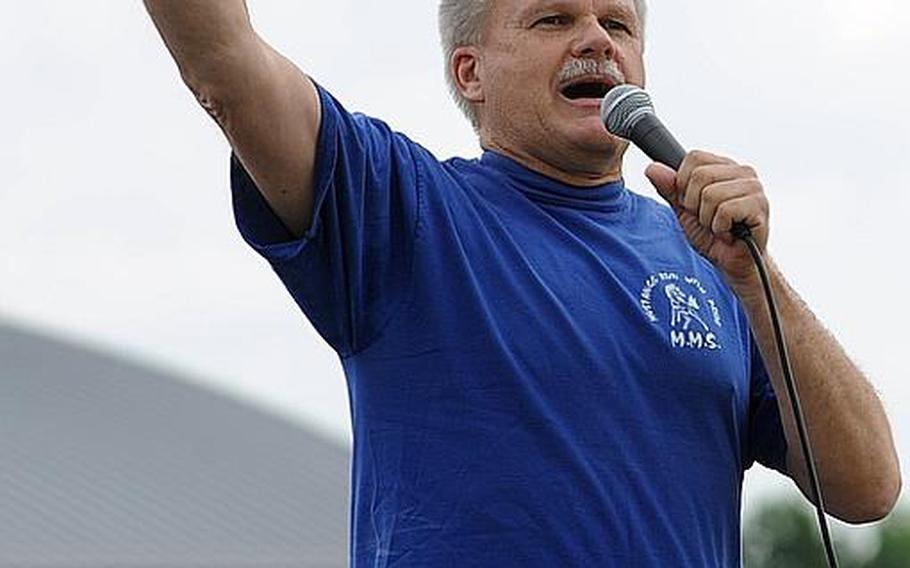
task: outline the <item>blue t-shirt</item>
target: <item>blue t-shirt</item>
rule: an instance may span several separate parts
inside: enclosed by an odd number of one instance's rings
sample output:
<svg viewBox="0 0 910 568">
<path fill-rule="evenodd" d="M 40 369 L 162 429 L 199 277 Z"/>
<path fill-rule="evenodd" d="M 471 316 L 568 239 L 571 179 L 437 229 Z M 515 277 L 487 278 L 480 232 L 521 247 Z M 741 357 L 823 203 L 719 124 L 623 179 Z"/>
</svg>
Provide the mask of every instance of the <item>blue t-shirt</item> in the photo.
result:
<svg viewBox="0 0 910 568">
<path fill-rule="evenodd" d="M 313 225 L 304 238 L 294 240 L 269 208 L 236 158 L 232 158 L 232 183 L 238 225 L 246 241 L 267 258 L 312 324 L 341 357 L 349 388 L 354 439 L 352 471 L 351 563 L 356 567 L 734 566 L 740 564 L 740 506 L 743 472 L 756 460 L 783 472 L 786 447 L 775 397 L 740 305 L 715 268 L 690 248 L 669 208 L 628 191 L 622 182 L 577 189 L 544 177 L 499 154 L 487 152 L 478 160 L 437 161 L 428 151 L 374 119 L 348 112 L 320 89 L 323 114 L 318 146 Z"/>
</svg>

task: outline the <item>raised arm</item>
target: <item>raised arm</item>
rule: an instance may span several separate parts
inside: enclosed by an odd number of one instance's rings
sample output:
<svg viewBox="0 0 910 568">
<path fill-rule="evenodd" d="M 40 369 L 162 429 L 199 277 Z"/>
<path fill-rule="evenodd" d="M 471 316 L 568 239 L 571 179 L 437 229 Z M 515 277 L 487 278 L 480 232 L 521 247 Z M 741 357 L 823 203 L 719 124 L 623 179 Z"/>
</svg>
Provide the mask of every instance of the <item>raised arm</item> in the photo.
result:
<svg viewBox="0 0 910 568">
<path fill-rule="evenodd" d="M 313 206 L 313 174 L 320 117 L 319 99 L 314 84 L 296 66 L 264 42 L 253 30 L 244 0 L 144 0 L 144 4 L 177 64 L 183 80 L 203 107 L 221 127 L 235 153 L 284 225 L 297 237 L 307 230 Z"/>
</svg>

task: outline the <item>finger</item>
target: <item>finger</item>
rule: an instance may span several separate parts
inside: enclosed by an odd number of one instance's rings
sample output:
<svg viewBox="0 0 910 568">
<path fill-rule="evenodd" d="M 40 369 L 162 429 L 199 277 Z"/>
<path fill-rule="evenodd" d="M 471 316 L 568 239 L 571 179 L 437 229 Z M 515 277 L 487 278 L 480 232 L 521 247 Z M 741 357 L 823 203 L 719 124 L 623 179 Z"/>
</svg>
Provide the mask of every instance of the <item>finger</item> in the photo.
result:
<svg viewBox="0 0 910 568">
<path fill-rule="evenodd" d="M 699 223 L 704 227 L 712 227 L 718 208 L 722 203 L 744 197 L 763 194 L 763 189 L 758 179 L 752 178 L 748 179 L 738 179 L 713 183 L 704 188 L 701 192 L 701 197 L 698 210 Z"/>
<path fill-rule="evenodd" d="M 716 235 L 730 235 L 735 222 L 741 222 L 750 228 L 762 249 L 767 241 L 768 225 L 767 201 L 763 195 L 751 195 L 726 201 L 719 205 L 710 226 L 712 231 Z"/>
<path fill-rule="evenodd" d="M 726 164 L 724 165 L 731 165 L 737 163 L 730 159 L 700 150 L 696 150 L 687 154 L 679 169 L 677 179 L 677 184 L 679 188 L 687 188 L 690 182 L 691 177 L 694 171 L 701 166 Z"/>
<path fill-rule="evenodd" d="M 712 164 L 698 167 L 690 173 L 688 184 L 684 186 L 683 205 L 686 210 L 698 216 L 703 198 L 702 194 L 705 188 L 718 183 L 737 180 L 756 179 L 755 172 L 749 167 L 736 164 Z"/>
<path fill-rule="evenodd" d="M 677 174 L 672 169 L 665 165 L 657 163 L 653 163 L 646 169 L 645 174 L 657 191 L 668 203 L 671 207 L 675 209 L 679 207 L 677 185 Z"/>
</svg>

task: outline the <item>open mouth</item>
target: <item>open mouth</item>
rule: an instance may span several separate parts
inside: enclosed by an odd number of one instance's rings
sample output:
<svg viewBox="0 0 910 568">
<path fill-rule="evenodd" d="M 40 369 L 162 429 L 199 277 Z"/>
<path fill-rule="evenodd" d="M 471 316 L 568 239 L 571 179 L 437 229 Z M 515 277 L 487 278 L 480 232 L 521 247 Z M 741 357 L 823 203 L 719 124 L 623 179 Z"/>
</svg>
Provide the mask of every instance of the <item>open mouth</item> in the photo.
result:
<svg viewBox="0 0 910 568">
<path fill-rule="evenodd" d="M 589 99 L 594 99 L 598 100 L 603 99 L 606 94 L 614 85 L 609 81 L 604 78 L 588 77 L 586 78 L 580 78 L 562 87 L 560 91 L 563 96 L 568 99 L 574 101 Z"/>
</svg>

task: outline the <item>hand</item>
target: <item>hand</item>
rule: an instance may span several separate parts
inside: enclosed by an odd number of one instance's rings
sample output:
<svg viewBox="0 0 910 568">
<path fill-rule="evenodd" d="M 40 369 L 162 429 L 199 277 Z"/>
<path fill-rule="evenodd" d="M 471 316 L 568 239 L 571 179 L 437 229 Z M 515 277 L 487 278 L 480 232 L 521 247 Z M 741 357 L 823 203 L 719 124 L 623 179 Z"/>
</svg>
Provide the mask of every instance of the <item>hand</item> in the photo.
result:
<svg viewBox="0 0 910 568">
<path fill-rule="evenodd" d="M 752 167 L 740 165 L 729 159 L 698 150 L 687 155 L 678 172 L 660 164 L 653 164 L 647 168 L 646 174 L 659 193 L 673 209 L 691 245 L 701 254 L 721 269 L 734 289 L 738 291 L 756 284 L 756 270 L 745 243 L 736 241 L 731 232 L 734 222 L 743 222 L 749 227 L 761 251 L 765 250 L 769 234 L 769 205 L 761 183 Z"/>
</svg>

